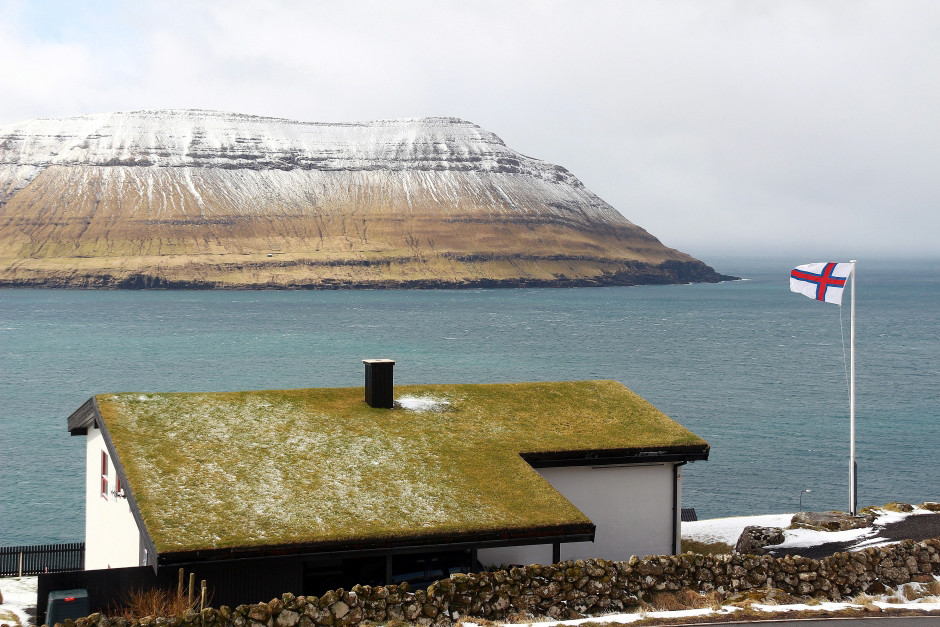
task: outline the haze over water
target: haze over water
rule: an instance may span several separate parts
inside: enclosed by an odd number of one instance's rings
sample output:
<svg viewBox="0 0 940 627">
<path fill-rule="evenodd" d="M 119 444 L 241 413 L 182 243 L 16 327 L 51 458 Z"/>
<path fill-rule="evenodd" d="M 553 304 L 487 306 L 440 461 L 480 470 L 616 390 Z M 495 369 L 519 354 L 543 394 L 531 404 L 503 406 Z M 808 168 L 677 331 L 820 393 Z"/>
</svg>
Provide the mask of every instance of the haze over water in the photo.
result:
<svg viewBox="0 0 940 627">
<path fill-rule="evenodd" d="M 0 290 L 0 399 L 5 410 L 0 422 L 0 545 L 74 541 L 83 538 L 84 437 L 69 438 L 65 418 L 93 394 L 112 392 L 204 391 L 362 385 L 362 357 L 395 358 L 397 383 L 486 382 L 616 378 L 710 443 L 711 459 L 685 467 L 683 505 L 696 508 L 700 518 L 795 511 L 801 489 L 805 509 L 820 510 L 848 508 L 848 390 L 840 329 L 841 313 L 848 351 L 849 308 L 819 303 L 789 292 L 787 276 L 791 266 L 824 259 L 779 260 L 708 259 L 717 270 L 749 279 L 725 284 L 618 288 L 397 291 L 283 292 Z M 859 505 L 940 500 L 940 473 L 933 458 L 940 447 L 940 262 L 860 261 L 858 279 L 857 404 Z"/>
</svg>

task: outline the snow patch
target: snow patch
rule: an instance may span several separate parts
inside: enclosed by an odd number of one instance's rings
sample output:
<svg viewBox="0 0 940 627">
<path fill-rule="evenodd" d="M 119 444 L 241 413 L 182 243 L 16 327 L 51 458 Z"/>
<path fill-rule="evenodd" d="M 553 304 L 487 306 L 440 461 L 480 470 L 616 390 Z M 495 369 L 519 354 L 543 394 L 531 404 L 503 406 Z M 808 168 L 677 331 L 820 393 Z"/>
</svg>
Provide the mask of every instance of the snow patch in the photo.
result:
<svg viewBox="0 0 940 627">
<path fill-rule="evenodd" d="M 433 397 L 426 397 L 406 396 L 398 399 L 397 401 L 401 407 L 407 410 L 422 412 L 431 411 L 438 412 L 443 411 L 446 407 L 450 405 L 450 402 L 444 399 Z"/>
<path fill-rule="evenodd" d="M 929 514 L 929 511 L 915 508 L 913 512 L 903 513 L 884 510 L 878 510 L 878 515 L 871 527 L 851 530 L 830 532 L 805 529 L 787 529 L 794 513 L 732 517 L 686 522 L 682 523 L 682 536 L 686 539 L 706 543 L 722 542 L 734 546 L 746 526 L 779 527 L 784 529 L 785 542 L 769 548 L 778 549 L 813 547 L 832 542 L 855 542 L 848 550 L 858 550 L 869 547 L 895 543 L 879 537 L 882 529 L 886 525 L 900 521 L 911 515 Z"/>
<path fill-rule="evenodd" d="M 517 213 L 547 214 L 579 222 L 601 219 L 624 225 L 632 225 L 618 211 L 589 191 L 575 176 L 560 166 L 525 156 L 505 146 L 500 137 L 469 122 L 452 118 L 386 120 L 358 123 L 315 123 L 197 110 L 167 110 L 99 114 L 56 119 L 38 119 L 0 127 L 0 203 L 17 193 L 49 166 L 64 167 L 71 175 L 92 175 L 102 185 L 136 185 L 146 205 L 171 206 L 177 197 L 185 208 L 189 199 L 194 210 L 202 212 L 210 205 L 204 191 L 229 199 L 233 208 L 245 205 L 229 195 L 253 197 L 255 207 L 237 213 L 263 212 L 264 207 L 291 205 L 290 198 L 275 198 L 279 193 L 304 198 L 322 182 L 359 190 L 367 181 L 382 189 L 390 178 L 402 178 L 399 184 L 408 206 L 430 203 L 453 208 L 453 198 L 465 198 Z"/>
<path fill-rule="evenodd" d="M 706 543 L 722 542 L 734 546 L 746 526 L 779 527 L 788 527 L 793 514 L 772 514 L 770 515 L 745 516 L 721 518 L 682 523 L 682 536 L 688 539 Z"/>
</svg>

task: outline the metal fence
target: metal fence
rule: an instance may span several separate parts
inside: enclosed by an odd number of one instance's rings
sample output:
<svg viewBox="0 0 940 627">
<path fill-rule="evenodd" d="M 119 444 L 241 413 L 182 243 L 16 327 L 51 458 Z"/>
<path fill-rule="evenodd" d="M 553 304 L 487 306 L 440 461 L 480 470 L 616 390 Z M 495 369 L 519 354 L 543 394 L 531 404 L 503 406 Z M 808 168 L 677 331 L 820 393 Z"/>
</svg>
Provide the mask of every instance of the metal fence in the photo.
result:
<svg viewBox="0 0 940 627">
<path fill-rule="evenodd" d="M 85 542 L 64 544 L 0 547 L 0 576 L 12 576 L 33 575 L 45 573 L 79 571 L 84 569 L 84 556 Z"/>
</svg>

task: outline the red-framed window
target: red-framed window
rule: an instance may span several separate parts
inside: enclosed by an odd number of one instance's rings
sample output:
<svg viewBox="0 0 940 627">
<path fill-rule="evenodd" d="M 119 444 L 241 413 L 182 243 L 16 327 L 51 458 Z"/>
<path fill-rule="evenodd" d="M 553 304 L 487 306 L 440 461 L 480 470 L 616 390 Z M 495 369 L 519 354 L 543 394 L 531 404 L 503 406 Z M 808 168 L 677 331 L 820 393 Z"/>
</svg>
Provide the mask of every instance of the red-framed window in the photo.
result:
<svg viewBox="0 0 940 627">
<path fill-rule="evenodd" d="M 108 471 L 109 467 L 107 453 L 102 450 L 101 457 L 101 496 L 107 500 L 108 488 Z"/>
</svg>

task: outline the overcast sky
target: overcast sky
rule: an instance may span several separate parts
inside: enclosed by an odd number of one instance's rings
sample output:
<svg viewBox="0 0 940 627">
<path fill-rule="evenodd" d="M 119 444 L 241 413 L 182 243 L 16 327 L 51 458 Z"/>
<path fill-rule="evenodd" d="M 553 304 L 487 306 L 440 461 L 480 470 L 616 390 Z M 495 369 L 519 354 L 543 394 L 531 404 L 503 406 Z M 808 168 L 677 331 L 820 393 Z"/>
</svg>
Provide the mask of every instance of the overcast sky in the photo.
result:
<svg viewBox="0 0 940 627">
<path fill-rule="evenodd" d="M 314 121 L 350 121 L 423 116 L 458 116 L 498 134 L 513 150 L 567 167 L 598 195 L 667 244 L 700 257 L 761 252 L 798 257 L 799 262 L 902 255 L 940 255 L 940 2 L 929 0 L 687 1 L 352 1 L 308 2 L 228 0 L 214 2 L 0 1 L 0 125 L 35 118 L 150 108 L 205 108 Z"/>
</svg>

